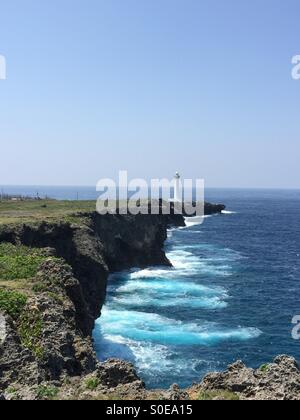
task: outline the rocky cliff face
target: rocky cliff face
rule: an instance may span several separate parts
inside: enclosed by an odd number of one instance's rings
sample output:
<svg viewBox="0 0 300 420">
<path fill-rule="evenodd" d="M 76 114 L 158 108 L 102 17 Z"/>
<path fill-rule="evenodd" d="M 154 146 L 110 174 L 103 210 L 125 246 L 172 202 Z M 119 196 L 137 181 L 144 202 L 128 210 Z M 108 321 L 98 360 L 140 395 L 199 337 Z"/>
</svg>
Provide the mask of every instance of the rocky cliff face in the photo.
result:
<svg viewBox="0 0 300 420">
<path fill-rule="evenodd" d="M 9 242 L 37 248 L 48 248 L 52 250 L 54 255 L 63 259 L 72 269 L 74 277 L 78 280 L 83 300 L 86 307 L 86 316 L 82 317 L 82 307 L 80 311 L 81 327 L 85 335 L 90 335 L 96 318 L 100 315 L 100 310 L 105 299 L 108 272 L 136 267 L 141 268 L 152 265 L 170 265 L 163 250 L 164 244 L 167 237 L 167 228 L 171 225 L 185 225 L 182 217 L 175 216 L 143 215 L 134 216 L 128 215 L 111 215 L 101 216 L 96 213 L 91 214 L 82 215 L 84 223 L 79 222 L 72 224 L 65 222 L 51 223 L 44 222 L 18 226 L 10 225 L 3 227 L 0 231 L 0 242 Z M 75 301 L 79 300 L 74 296 L 70 296 Z"/>
<path fill-rule="evenodd" d="M 205 399 L 219 399 L 254 400 L 300 400 L 300 372 L 299 367 L 295 359 L 291 357 L 283 355 L 275 358 L 273 363 L 265 365 L 258 369 L 247 368 L 240 360 L 227 368 L 229 369 L 220 373 L 212 373 L 206 376 L 201 384 L 192 388 L 189 392 L 190 395 L 197 395 Z"/>
<path fill-rule="evenodd" d="M 94 213 L 75 216 L 73 223 L 65 222 L 47 222 L 19 225 L 8 225 L 0 229 L 0 241 L 37 248 L 44 248 L 49 255 L 49 259 L 42 263 L 34 281 L 35 293 L 29 295 L 24 313 L 29 314 L 27 318 L 15 321 L 2 313 L 0 320 L 0 389 L 6 389 L 11 383 L 36 384 L 46 381 L 60 379 L 62 375 L 72 376 L 86 374 L 95 370 L 97 365 L 91 338 L 94 322 L 100 315 L 105 298 L 109 272 L 137 267 L 144 267 L 152 265 L 171 265 L 163 252 L 164 243 L 167 237 L 167 228 L 171 225 L 181 225 L 185 223 L 181 216 L 142 215 L 135 216 L 109 215 L 103 216 Z M 26 340 L 26 328 L 36 332 Z"/>
<path fill-rule="evenodd" d="M 226 372 L 209 374 L 201 384 L 183 391 L 174 385 L 169 391 L 147 391 L 143 383 L 138 377 L 133 366 L 125 362 L 114 360 L 103 363 L 97 361 L 91 337 L 94 321 L 100 314 L 105 298 L 108 274 L 112 271 L 154 265 L 170 265 L 163 250 L 169 226 L 184 226 L 184 217 L 176 215 L 127 216 L 115 215 L 100 216 L 93 213 L 73 217 L 72 222 L 37 222 L 33 224 L 9 225 L 0 228 L 0 243 L 22 244 L 29 247 L 42 248 L 46 257 L 41 264 L 31 286 L 25 290 L 28 298 L 21 314 L 16 319 L 0 311 L 0 399 L 47 399 L 51 398 L 70 399 L 172 399 L 176 400 L 193 399 L 300 399 L 300 370 L 295 360 L 286 356 L 277 357 L 274 362 L 257 370 L 249 369 L 240 361 L 229 367 Z M 208 207 L 206 211 L 222 211 L 222 207 Z"/>
</svg>

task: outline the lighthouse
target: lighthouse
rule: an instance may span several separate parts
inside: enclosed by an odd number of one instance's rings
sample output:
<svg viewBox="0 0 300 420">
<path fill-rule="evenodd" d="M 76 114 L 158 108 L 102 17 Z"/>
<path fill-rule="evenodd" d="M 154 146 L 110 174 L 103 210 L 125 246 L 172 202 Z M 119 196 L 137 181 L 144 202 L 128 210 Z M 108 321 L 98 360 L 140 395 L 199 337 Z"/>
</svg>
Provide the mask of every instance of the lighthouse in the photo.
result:
<svg viewBox="0 0 300 420">
<path fill-rule="evenodd" d="M 179 173 L 177 171 L 174 177 L 174 202 L 182 202 L 182 198 L 181 183 L 181 177 Z"/>
</svg>

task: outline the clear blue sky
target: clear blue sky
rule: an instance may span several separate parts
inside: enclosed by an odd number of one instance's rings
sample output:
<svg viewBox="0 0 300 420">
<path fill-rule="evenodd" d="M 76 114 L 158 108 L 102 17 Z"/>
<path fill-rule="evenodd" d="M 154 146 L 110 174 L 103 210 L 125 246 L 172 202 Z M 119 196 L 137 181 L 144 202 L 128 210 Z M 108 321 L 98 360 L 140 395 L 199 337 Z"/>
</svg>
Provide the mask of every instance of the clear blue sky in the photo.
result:
<svg viewBox="0 0 300 420">
<path fill-rule="evenodd" d="M 300 155 L 300 82 L 291 78 L 292 56 L 300 53 L 300 0 L 42 0 L 2 0 L 0 12 L 0 53 L 7 59 L 7 81 L 0 81 L 0 135 L 1 149 L 0 184 L 94 185 L 100 177 L 116 177 L 118 169 L 128 169 L 130 177 L 171 177 L 177 169 L 186 177 L 204 177 L 208 186 L 225 187 L 300 187 L 299 165 Z"/>
</svg>

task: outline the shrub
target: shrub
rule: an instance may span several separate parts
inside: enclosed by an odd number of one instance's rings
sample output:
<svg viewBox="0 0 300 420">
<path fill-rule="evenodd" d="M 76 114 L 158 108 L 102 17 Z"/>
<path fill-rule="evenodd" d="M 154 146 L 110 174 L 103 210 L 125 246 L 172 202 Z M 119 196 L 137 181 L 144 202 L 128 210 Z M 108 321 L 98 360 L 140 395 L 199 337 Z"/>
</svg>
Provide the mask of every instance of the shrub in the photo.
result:
<svg viewBox="0 0 300 420">
<path fill-rule="evenodd" d="M 31 278 L 35 276 L 37 272 L 39 267 L 44 259 L 43 257 L 31 255 L 25 256 L 4 256 L 0 257 L 0 279 L 4 280 L 27 279 Z"/>
<path fill-rule="evenodd" d="M 47 253 L 45 249 L 39 248 L 32 248 L 21 245 L 16 246 L 10 243 L 0 243 L 0 279 L 5 280 L 9 280 L 26 279 L 31 278 L 35 276 L 41 264 L 47 257 Z"/>
<path fill-rule="evenodd" d="M 38 389 L 37 393 L 37 397 L 40 399 L 52 399 L 58 396 L 59 390 L 57 387 L 51 386 L 40 386 Z"/>
<path fill-rule="evenodd" d="M 33 248 L 23 245 L 15 245 L 11 243 L 0 243 L 0 257 L 9 256 L 13 257 L 18 256 L 26 256 L 30 255 L 43 257 L 47 256 L 47 253 L 45 253 L 45 249 L 41 248 Z"/>
<path fill-rule="evenodd" d="M 9 314 L 12 318 L 16 320 L 19 317 L 23 310 L 25 306 L 27 301 L 27 297 L 24 295 L 18 292 L 13 291 L 4 289 L 0 289 L 0 309 Z"/>
<path fill-rule="evenodd" d="M 11 387 L 8 388 L 7 391 L 8 394 L 14 394 L 18 391 L 16 387 L 11 386 Z"/>
<path fill-rule="evenodd" d="M 267 364 L 265 364 L 261 366 L 259 370 L 262 372 L 267 372 L 269 368 L 269 365 Z"/>
<path fill-rule="evenodd" d="M 92 377 L 88 379 L 85 382 L 86 388 L 92 391 L 94 390 L 98 387 L 99 383 L 100 383 L 98 378 L 94 377 Z"/>
</svg>

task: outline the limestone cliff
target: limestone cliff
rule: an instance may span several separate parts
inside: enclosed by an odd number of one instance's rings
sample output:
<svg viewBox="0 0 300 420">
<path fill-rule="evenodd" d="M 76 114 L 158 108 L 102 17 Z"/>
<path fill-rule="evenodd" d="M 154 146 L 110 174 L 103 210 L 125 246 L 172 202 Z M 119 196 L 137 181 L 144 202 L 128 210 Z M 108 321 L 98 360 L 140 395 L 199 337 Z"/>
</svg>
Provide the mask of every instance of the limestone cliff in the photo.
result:
<svg viewBox="0 0 300 420">
<path fill-rule="evenodd" d="M 86 374 L 96 369 L 97 361 L 93 349 L 91 337 L 95 319 L 99 318 L 105 298 L 109 272 L 136 267 L 144 267 L 152 265 L 171 265 L 163 252 L 164 243 L 167 237 L 167 228 L 171 225 L 185 224 L 182 216 L 142 215 L 133 216 L 127 215 L 111 215 L 101 216 L 95 213 L 75 215 L 72 222 L 36 222 L 29 224 L 2 226 L 0 230 L 0 243 L 9 243 L 26 246 L 30 248 L 43 248 L 49 257 L 41 265 L 33 281 L 33 286 L 26 291 L 28 298 L 21 316 L 15 321 L 5 314 L 1 314 L 0 373 L 0 388 L 5 389 L 12 383 L 19 382 L 30 385 L 52 380 L 59 380 L 63 375 L 72 376 Z"/>
<path fill-rule="evenodd" d="M 77 214 L 67 221 L 50 221 L 5 225 L 0 226 L 0 245 L 15 244 L 16 248 L 38 249 L 43 257 L 33 278 L 17 282 L 0 282 L 0 304 L 2 298 L 2 309 L 0 313 L 0 399 L 164 399 L 168 400 L 205 399 L 300 399 L 300 370 L 295 360 L 286 356 L 275 359 L 274 363 L 257 370 L 248 369 L 240 361 L 229 367 L 226 372 L 207 375 L 201 384 L 183 391 L 174 385 L 169 391 L 147 391 L 143 383 L 138 377 L 132 365 L 123 361 L 111 360 L 105 363 L 99 363 L 94 352 L 91 335 L 95 320 L 100 314 L 105 299 L 108 274 L 113 271 L 155 265 L 170 265 L 163 250 L 169 226 L 184 226 L 184 217 L 176 215 L 127 216 L 117 215 L 100 216 L 95 213 Z M 224 206 L 206 206 L 206 212 L 222 212 Z M 13 286 L 17 290 L 12 292 L 10 306 L 7 306 L 6 291 Z"/>
</svg>

